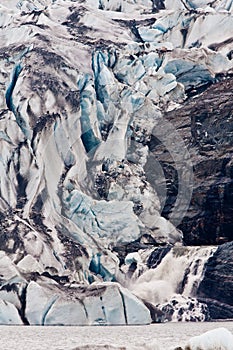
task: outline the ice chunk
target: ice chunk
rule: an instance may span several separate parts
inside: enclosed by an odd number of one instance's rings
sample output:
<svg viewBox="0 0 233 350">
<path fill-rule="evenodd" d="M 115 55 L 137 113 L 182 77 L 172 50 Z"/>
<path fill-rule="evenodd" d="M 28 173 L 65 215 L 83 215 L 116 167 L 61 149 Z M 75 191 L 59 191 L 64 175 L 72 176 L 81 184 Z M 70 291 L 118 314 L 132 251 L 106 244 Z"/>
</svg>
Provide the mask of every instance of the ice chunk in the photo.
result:
<svg viewBox="0 0 233 350">
<path fill-rule="evenodd" d="M 141 223 L 133 212 L 133 204 L 129 201 L 124 201 L 123 203 L 116 201 L 95 201 L 75 189 L 66 199 L 68 216 L 85 232 L 92 232 L 92 235 L 103 240 L 107 240 L 113 242 L 128 242 L 138 238 L 140 234 L 140 229 Z"/>
<path fill-rule="evenodd" d="M 53 291 L 48 288 L 44 288 L 36 282 L 32 281 L 33 282 L 30 282 L 27 288 L 26 303 L 26 309 L 25 313 L 28 320 L 31 325 L 43 325 L 46 317 L 46 315 L 54 302 L 55 302 L 58 297 Z"/>
<path fill-rule="evenodd" d="M 8 280 L 9 282 L 9 280 L 13 281 L 13 279 L 17 279 L 18 278 L 21 280 L 23 280 L 23 278 L 21 278 L 19 273 L 15 265 L 7 255 L 2 251 L 0 251 L 0 268 L 1 282 Z"/>
<path fill-rule="evenodd" d="M 127 324 L 149 324 L 151 323 L 151 319 L 149 309 L 146 308 L 142 301 L 135 296 L 128 290 L 125 288 L 121 287 L 121 290 L 124 307 L 125 311 L 125 315 L 127 322 Z"/>
<path fill-rule="evenodd" d="M 134 253 L 130 253 L 126 256 L 125 260 L 125 264 L 128 265 L 132 264 L 133 263 L 141 263 L 142 261 L 140 256 L 138 252 L 132 252 Z"/>
<path fill-rule="evenodd" d="M 174 60 L 168 62 L 165 68 L 165 72 L 174 74 L 176 77 L 178 82 L 182 83 L 185 87 L 186 89 L 190 88 L 194 86 L 196 87 L 209 83 L 213 82 L 214 80 L 209 71 L 202 65 L 194 63 L 189 61 L 181 60 Z"/>
<path fill-rule="evenodd" d="M 64 298 L 60 297 L 54 302 L 46 315 L 44 319 L 44 325 L 87 325 L 87 317 L 85 309 L 82 302 L 78 300 L 65 300 Z"/>
<path fill-rule="evenodd" d="M 17 265 L 20 270 L 25 273 L 34 272 L 36 271 L 40 273 L 44 272 L 42 267 L 38 261 L 32 255 L 28 254 L 21 260 L 20 261 Z"/>
<path fill-rule="evenodd" d="M 117 283 L 105 282 L 107 283 L 93 283 L 91 286 L 79 285 L 70 286 L 70 288 L 64 287 L 59 287 L 56 283 L 50 284 L 40 281 L 39 283 L 32 281 L 27 288 L 26 307 L 26 317 L 31 325 L 108 325 L 141 324 L 147 324 L 151 323 L 150 312 L 144 304 L 128 290 L 122 287 Z"/>
<path fill-rule="evenodd" d="M 16 325 L 23 324 L 22 320 L 21 319 L 15 306 L 12 304 L 6 301 L 0 299 L 0 324 L 9 325 L 7 324 Z"/>
<path fill-rule="evenodd" d="M 214 329 L 207 332 L 199 336 L 192 337 L 188 342 L 186 346 L 185 345 L 185 350 L 200 350 L 198 349 L 207 350 L 232 350 L 233 348 L 233 336 L 231 332 L 225 328 L 221 327 L 221 328 Z"/>
</svg>

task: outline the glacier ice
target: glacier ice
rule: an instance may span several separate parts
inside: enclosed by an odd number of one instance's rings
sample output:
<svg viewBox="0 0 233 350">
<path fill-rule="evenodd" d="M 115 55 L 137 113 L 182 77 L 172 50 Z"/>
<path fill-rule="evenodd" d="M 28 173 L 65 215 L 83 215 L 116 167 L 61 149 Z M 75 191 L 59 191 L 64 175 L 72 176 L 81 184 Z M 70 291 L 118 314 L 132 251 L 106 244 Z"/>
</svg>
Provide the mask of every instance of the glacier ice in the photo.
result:
<svg viewBox="0 0 233 350">
<path fill-rule="evenodd" d="M 163 112 L 177 110 L 191 93 L 215 83 L 226 73 L 232 73 L 233 63 L 231 59 L 233 2 L 217 0 L 209 4 L 203 0 L 183 1 L 161 1 L 139 0 L 99 1 L 2 0 L 0 6 L 0 39 L 2 48 L 0 52 L 0 208 L 1 230 L 0 270 L 1 276 L 0 290 L 2 323 L 50 324 L 138 324 L 151 322 L 151 315 L 144 303 L 151 303 L 153 307 L 166 308 L 175 297 L 179 305 L 172 310 L 174 320 L 180 307 L 190 305 L 190 298 L 195 297 L 195 288 L 202 276 L 204 264 L 211 254 L 213 249 L 197 248 L 201 259 L 196 275 L 192 259 L 196 260 L 196 250 L 182 247 L 182 232 L 176 228 L 187 209 L 191 196 L 192 164 L 184 142 L 165 117 Z M 179 179 L 179 191 L 168 219 L 161 215 L 167 203 L 167 180 L 160 161 L 152 158 L 154 144 L 162 144 L 161 153 L 170 152 L 171 169 L 176 164 L 176 175 Z M 149 268 L 150 253 L 167 244 L 174 246 L 155 268 Z M 174 261 L 179 268 L 172 277 Z M 183 290 L 178 284 L 186 279 Z M 221 26 L 221 31 L 214 30 Z"/>
<path fill-rule="evenodd" d="M 23 324 L 23 323 L 19 314 L 18 311 L 14 305 L 7 301 L 0 299 L 0 324 L 4 325 L 7 324 L 15 325 L 19 325 Z"/>
<path fill-rule="evenodd" d="M 201 348 L 201 349 L 206 350 L 222 349 L 227 350 L 231 350 L 233 345 L 233 336 L 230 331 L 225 328 L 221 327 L 221 328 L 214 329 L 202 334 L 199 336 L 193 337 L 189 340 L 185 346 L 185 350 L 197 350 Z"/>
<path fill-rule="evenodd" d="M 143 303 L 127 290 L 121 287 L 116 283 L 109 282 L 104 284 L 94 283 L 90 286 L 79 285 L 75 285 L 59 287 L 56 283 L 48 284 L 44 278 L 40 283 L 30 282 L 27 288 L 26 310 L 25 314 L 30 324 L 37 325 L 100 325 L 149 324 L 151 320 L 149 311 Z"/>
</svg>

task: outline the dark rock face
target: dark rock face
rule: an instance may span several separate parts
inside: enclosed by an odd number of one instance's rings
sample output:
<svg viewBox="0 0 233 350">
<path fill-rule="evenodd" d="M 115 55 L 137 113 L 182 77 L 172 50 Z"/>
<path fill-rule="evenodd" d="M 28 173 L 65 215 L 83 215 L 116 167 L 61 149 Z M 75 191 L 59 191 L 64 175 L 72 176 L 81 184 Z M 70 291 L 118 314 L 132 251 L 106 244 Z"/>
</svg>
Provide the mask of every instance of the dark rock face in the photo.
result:
<svg viewBox="0 0 233 350">
<path fill-rule="evenodd" d="M 233 275 L 232 277 L 233 265 L 232 257 L 233 251 L 233 242 L 232 242 L 221 245 L 217 250 L 213 256 L 209 259 L 207 264 L 205 273 L 204 278 L 199 287 L 197 294 L 199 299 L 207 304 L 209 308 L 210 317 L 214 319 L 223 318 L 233 318 Z"/>
<path fill-rule="evenodd" d="M 146 306 L 150 311 L 151 319 L 152 319 L 152 323 L 160 323 L 165 321 L 170 320 L 168 315 L 156 307 L 151 303 L 144 301 L 143 301 Z"/>
<path fill-rule="evenodd" d="M 187 320 L 206 320 L 205 308 L 192 300 L 201 279 L 203 268 L 214 247 L 181 247 L 184 231 L 184 243 L 188 245 L 217 244 L 231 240 L 233 230 L 232 89 L 231 75 L 233 71 L 231 43 L 233 3 L 223 4 L 219 11 L 219 0 L 212 3 L 212 10 L 200 7 L 200 0 L 98 0 L 67 1 L 63 0 L 1 0 L 0 5 L 1 20 L 0 85 L 0 324 L 132 324 L 158 322 L 168 319 Z M 232 305 L 217 296 L 199 296 L 208 299 L 211 311 L 218 315 L 223 308 L 226 317 L 230 317 Z M 91 307 L 89 316 L 81 302 L 85 298 Z M 143 279 L 145 290 L 136 292 Z M 135 282 L 131 290 L 124 289 L 119 285 L 128 286 Z M 93 292 L 98 281 L 100 295 Z M 174 293 L 182 296 L 178 301 L 172 298 Z M 76 292 L 70 296 L 69 288 Z M 192 167 L 195 179 L 192 183 Z"/>
<path fill-rule="evenodd" d="M 165 9 L 165 7 L 164 0 L 152 0 L 152 5 L 153 3 L 152 7 L 153 5 L 152 10 L 153 12 L 157 12 L 161 9 Z"/>
<path fill-rule="evenodd" d="M 205 304 L 200 303 L 195 299 L 190 298 L 185 300 L 173 298 L 169 302 L 164 304 L 165 305 L 160 306 L 161 311 L 166 315 L 165 319 L 169 321 L 172 320 L 173 315 L 176 314 L 176 320 L 179 322 L 185 321 L 186 322 L 199 322 L 208 321 L 210 320 L 209 315 L 209 311 L 207 305 Z"/>
<path fill-rule="evenodd" d="M 233 163 L 232 159 L 233 145 L 233 112 L 232 114 L 233 83 L 231 77 L 225 77 L 210 86 L 198 96 L 194 96 L 188 99 L 186 103 L 181 108 L 165 113 L 165 117 L 174 125 L 185 141 L 190 153 L 193 165 L 194 175 L 194 185 L 192 198 L 190 207 L 184 219 L 179 228 L 184 232 L 184 240 L 186 244 L 191 245 L 224 243 L 233 239 Z M 177 175 L 173 168 L 173 161 L 168 153 L 162 151 L 162 145 L 156 144 L 156 140 L 151 140 L 150 147 L 152 153 L 159 161 L 162 166 L 168 182 L 168 186 L 167 199 L 163 211 L 163 215 L 168 218 L 177 194 L 178 182 Z"/>
<path fill-rule="evenodd" d="M 159 265 L 162 260 L 171 249 L 173 247 L 169 245 L 165 247 L 159 247 L 153 251 L 151 255 L 149 257 L 147 262 L 147 266 L 150 268 L 155 268 Z"/>
</svg>

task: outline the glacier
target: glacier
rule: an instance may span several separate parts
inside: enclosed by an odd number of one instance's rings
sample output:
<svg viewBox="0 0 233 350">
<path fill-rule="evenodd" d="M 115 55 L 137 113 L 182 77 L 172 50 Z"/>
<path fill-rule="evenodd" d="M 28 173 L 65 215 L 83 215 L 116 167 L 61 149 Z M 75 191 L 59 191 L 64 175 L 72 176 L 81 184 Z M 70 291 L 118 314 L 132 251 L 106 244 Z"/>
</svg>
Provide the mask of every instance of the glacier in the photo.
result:
<svg viewBox="0 0 233 350">
<path fill-rule="evenodd" d="M 232 207 L 233 203 L 232 156 L 232 84 L 233 62 L 232 57 L 233 1 L 175 0 L 98 1 L 44 0 L 2 0 L 0 6 L 0 218 L 0 324 L 63 325 L 89 325 L 146 324 L 164 321 L 202 321 L 216 318 L 233 318 L 232 300 L 222 298 L 217 275 L 209 276 L 209 269 L 220 263 L 223 279 L 230 275 L 231 257 L 224 263 L 232 248 Z M 208 279 L 213 279 L 217 297 L 203 287 Z M 228 294 L 233 295 L 233 285 L 229 281 Z"/>
</svg>

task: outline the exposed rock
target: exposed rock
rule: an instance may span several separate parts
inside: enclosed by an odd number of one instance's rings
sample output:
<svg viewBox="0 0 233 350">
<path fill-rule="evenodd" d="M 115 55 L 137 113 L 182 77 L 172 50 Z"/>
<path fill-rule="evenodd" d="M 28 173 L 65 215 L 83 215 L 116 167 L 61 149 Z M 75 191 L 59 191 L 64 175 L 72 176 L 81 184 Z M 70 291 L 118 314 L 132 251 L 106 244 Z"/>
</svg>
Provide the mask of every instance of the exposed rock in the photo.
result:
<svg viewBox="0 0 233 350">
<path fill-rule="evenodd" d="M 164 315 L 164 319 L 171 321 L 186 322 L 198 322 L 209 321 L 210 317 L 208 307 L 206 304 L 199 302 L 193 298 L 187 298 L 183 296 L 181 297 L 176 295 L 166 303 L 158 305 L 160 311 L 162 311 Z"/>
<path fill-rule="evenodd" d="M 183 238 L 185 244 L 217 244 L 232 240 L 232 87 L 231 76 L 233 71 L 232 50 L 232 1 L 217 0 L 207 5 L 207 1 L 155 0 L 84 0 L 80 1 L 64 0 L 2 0 L 0 6 L 0 87 L 0 247 L 0 297 L 4 323 L 45 324 L 146 324 L 151 321 L 149 309 L 155 321 L 164 317 L 156 308 L 160 304 L 169 303 L 176 293 L 188 303 L 194 297 L 204 271 L 204 265 L 214 251 L 213 247 L 182 248 Z M 177 275 L 171 276 L 174 261 L 178 264 Z M 211 305 L 225 303 L 218 295 Z"/>
<path fill-rule="evenodd" d="M 147 266 L 153 262 L 153 268 L 149 269 L 144 268 L 144 270 L 135 281 L 131 283 L 130 287 L 134 294 L 143 299 L 147 306 L 151 310 L 152 319 L 157 322 L 164 320 L 173 321 L 206 321 L 210 318 L 208 308 L 204 299 L 200 302 L 196 300 L 198 286 L 204 275 L 206 263 L 217 249 L 214 247 L 182 247 L 167 247 L 161 248 L 160 246 L 153 251 L 147 260 Z"/>
<path fill-rule="evenodd" d="M 198 289 L 197 295 L 199 299 L 205 301 L 209 307 L 210 314 L 211 318 L 215 319 L 226 318 L 233 318 L 233 302 L 232 298 L 233 292 L 233 283 L 232 272 L 233 264 L 232 260 L 233 246 L 233 242 L 221 245 L 214 254 L 208 261 L 206 267 L 204 277 Z"/>
<path fill-rule="evenodd" d="M 171 319 L 168 315 L 168 314 L 164 312 L 160 309 L 152 304 L 146 301 L 143 301 L 146 306 L 150 311 L 151 318 L 153 323 L 160 323 Z"/>
<path fill-rule="evenodd" d="M 147 262 L 148 267 L 153 269 L 157 267 L 161 262 L 162 260 L 165 256 L 170 250 L 173 247 L 171 246 L 168 246 L 164 247 L 160 247 L 154 250 L 150 256 Z"/>
<path fill-rule="evenodd" d="M 194 174 L 193 193 L 191 203 L 186 215 L 180 227 L 184 234 L 184 240 L 186 244 L 216 244 L 233 239 L 232 232 L 232 221 L 233 195 L 232 190 L 233 186 L 232 169 L 233 124 L 232 105 L 231 101 L 233 97 L 232 92 L 232 81 L 231 77 L 222 77 L 219 82 L 216 82 L 202 93 L 200 98 L 193 96 L 179 109 L 166 113 L 165 116 L 180 132 L 189 150 L 194 168 Z M 161 146 L 151 142 L 151 148 L 154 156 L 159 155 L 159 159 L 165 171 L 165 175 L 172 183 L 163 213 L 168 216 L 174 202 L 174 197 L 177 197 L 176 190 L 178 185 L 175 173 L 171 175 L 171 180 L 166 173 L 166 169 L 174 164 L 167 154 L 161 154 Z"/>
</svg>

